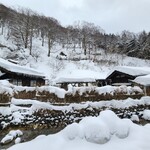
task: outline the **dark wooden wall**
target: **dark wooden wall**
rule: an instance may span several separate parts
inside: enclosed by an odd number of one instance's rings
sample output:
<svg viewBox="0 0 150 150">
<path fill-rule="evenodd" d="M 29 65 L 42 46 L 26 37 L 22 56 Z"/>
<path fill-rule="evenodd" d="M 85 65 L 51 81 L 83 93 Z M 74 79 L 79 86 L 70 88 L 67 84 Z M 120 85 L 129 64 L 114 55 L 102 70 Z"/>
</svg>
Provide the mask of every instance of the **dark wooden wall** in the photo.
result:
<svg viewBox="0 0 150 150">
<path fill-rule="evenodd" d="M 107 80 L 111 80 L 111 84 L 116 83 L 130 83 L 129 79 L 130 80 L 134 80 L 135 78 L 135 77 L 121 72 L 115 71 L 111 74 L 111 75 L 107 77 Z"/>
<path fill-rule="evenodd" d="M 11 81 L 9 82 L 13 84 L 15 80 L 16 81 L 18 86 L 20 81 L 21 83 L 22 81 L 22 86 L 31 86 L 31 82 L 32 80 L 36 81 L 35 87 L 36 86 L 40 86 L 45 85 L 45 80 L 41 78 L 38 78 L 33 76 L 29 77 L 29 76 L 22 75 L 11 73 L 7 72 L 9 73 L 5 73 L 2 77 L 1 75 L 0 79 L 5 79 Z"/>
</svg>

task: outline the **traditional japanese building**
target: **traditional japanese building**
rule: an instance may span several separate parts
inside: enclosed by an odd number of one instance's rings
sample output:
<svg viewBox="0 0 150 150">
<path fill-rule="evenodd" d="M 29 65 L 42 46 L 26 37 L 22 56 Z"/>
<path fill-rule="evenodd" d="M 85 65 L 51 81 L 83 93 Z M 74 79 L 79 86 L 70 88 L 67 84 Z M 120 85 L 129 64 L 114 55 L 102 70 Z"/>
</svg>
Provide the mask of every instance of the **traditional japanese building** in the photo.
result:
<svg viewBox="0 0 150 150">
<path fill-rule="evenodd" d="M 45 85 L 45 76 L 41 73 L 33 69 L 23 66 L 18 65 L 10 62 L 1 58 L 0 59 L 0 80 L 4 80 L 4 79 L 9 81 L 11 83 L 15 85 L 22 86 L 40 86 Z"/>
</svg>

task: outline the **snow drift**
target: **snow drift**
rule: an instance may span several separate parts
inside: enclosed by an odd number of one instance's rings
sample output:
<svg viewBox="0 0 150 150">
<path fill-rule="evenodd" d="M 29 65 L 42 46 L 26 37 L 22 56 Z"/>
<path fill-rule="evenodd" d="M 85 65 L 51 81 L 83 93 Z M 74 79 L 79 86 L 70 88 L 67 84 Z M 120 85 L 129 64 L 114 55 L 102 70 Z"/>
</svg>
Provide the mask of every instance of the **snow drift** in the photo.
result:
<svg viewBox="0 0 150 150">
<path fill-rule="evenodd" d="M 127 119 L 119 119 L 112 111 L 108 110 L 101 112 L 99 116 L 97 117 L 87 117 L 78 123 L 72 123 L 74 124 L 68 126 L 63 130 L 57 134 L 45 136 L 41 136 L 29 142 L 19 144 L 15 145 L 8 149 L 9 150 L 33 150 L 31 149 L 42 150 L 40 149 L 48 150 L 49 148 L 53 150 L 61 150 L 62 148 L 66 150 L 74 150 L 78 149 L 87 150 L 93 150 L 91 149 L 97 150 L 101 149 L 102 150 L 115 150 L 119 149 L 126 150 L 134 150 L 132 149 L 141 150 L 149 150 L 150 148 L 149 140 L 150 138 L 150 126 L 148 125 L 144 126 L 140 126 L 135 124 L 131 121 Z"/>
</svg>

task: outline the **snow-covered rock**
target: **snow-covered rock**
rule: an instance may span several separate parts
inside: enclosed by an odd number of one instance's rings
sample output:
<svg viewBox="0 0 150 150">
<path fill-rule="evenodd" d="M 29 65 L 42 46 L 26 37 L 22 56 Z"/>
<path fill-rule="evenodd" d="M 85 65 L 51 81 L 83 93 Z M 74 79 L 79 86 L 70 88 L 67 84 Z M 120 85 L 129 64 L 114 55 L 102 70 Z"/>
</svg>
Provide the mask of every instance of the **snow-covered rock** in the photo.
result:
<svg viewBox="0 0 150 150">
<path fill-rule="evenodd" d="M 19 137 L 15 139 L 15 144 L 17 144 L 21 142 L 21 138 Z"/>
<path fill-rule="evenodd" d="M 7 144 L 11 142 L 16 138 L 23 135 L 22 131 L 18 130 L 12 130 L 1 140 L 1 144 Z M 15 143 L 18 143 L 22 140 L 19 138 L 15 140 Z"/>
<path fill-rule="evenodd" d="M 139 122 L 139 118 L 138 115 L 132 115 L 131 118 L 132 122 L 133 121 Z"/>
</svg>

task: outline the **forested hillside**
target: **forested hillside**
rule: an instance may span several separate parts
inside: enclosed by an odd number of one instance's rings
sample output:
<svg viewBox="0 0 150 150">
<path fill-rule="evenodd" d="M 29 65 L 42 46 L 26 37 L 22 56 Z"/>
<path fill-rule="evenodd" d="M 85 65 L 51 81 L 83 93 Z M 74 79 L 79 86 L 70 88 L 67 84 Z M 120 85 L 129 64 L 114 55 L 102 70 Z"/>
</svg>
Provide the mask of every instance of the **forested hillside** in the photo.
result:
<svg viewBox="0 0 150 150">
<path fill-rule="evenodd" d="M 47 50 L 47 56 L 50 57 L 52 48 L 58 44 L 61 48 L 70 49 L 75 52 L 78 48 L 85 55 L 89 56 L 93 53 L 97 54 L 99 49 L 104 49 L 105 53 L 115 53 L 124 54 L 128 56 L 141 58 L 144 59 L 150 59 L 150 33 L 146 33 L 145 30 L 138 34 L 135 34 L 128 31 L 124 31 L 120 34 L 117 35 L 113 34 L 108 34 L 99 26 L 94 25 L 93 23 L 85 22 L 77 22 L 67 27 L 63 27 L 56 19 L 39 14 L 29 9 L 21 8 L 16 10 L 5 6 L 2 4 L 0 4 L 0 33 L 7 41 L 11 41 L 14 45 L 13 47 L 0 41 L 0 47 L 3 48 L 7 47 L 10 51 L 11 54 L 7 54 L 6 58 L 14 59 L 19 58 L 18 54 L 21 50 L 26 51 L 30 57 L 30 55 L 36 58 L 41 54 L 37 52 L 37 47 L 33 46 L 35 38 L 42 47 L 46 44 Z M 66 54 L 60 53 L 64 56 Z"/>
</svg>

